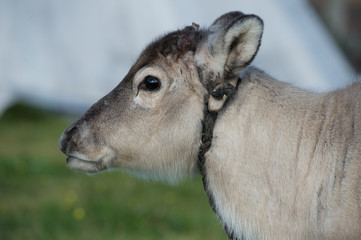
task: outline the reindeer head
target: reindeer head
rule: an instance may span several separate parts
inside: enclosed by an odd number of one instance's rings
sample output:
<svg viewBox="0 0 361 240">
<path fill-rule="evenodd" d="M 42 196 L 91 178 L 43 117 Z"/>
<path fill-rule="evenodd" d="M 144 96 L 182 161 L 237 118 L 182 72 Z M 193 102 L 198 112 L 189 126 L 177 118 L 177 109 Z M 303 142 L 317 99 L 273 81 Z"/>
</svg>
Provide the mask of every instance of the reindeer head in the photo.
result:
<svg viewBox="0 0 361 240">
<path fill-rule="evenodd" d="M 253 15 L 245 15 L 239 12 L 231 12 L 220 17 L 207 29 L 198 29 L 198 25 L 194 24 L 181 30 L 170 33 L 149 45 L 142 53 L 129 72 L 117 87 L 92 106 L 81 118 L 66 129 L 59 141 L 59 147 L 67 156 L 67 164 L 70 168 L 90 173 L 116 168 L 122 168 L 148 177 L 164 179 L 172 181 L 186 175 L 191 175 L 197 172 L 197 159 L 199 148 L 201 144 L 202 126 L 202 120 L 206 111 L 219 112 L 227 99 L 227 94 L 222 90 L 230 86 L 235 86 L 239 75 L 248 65 L 252 61 L 258 50 L 263 29 L 263 24 L 261 19 Z"/>
</svg>

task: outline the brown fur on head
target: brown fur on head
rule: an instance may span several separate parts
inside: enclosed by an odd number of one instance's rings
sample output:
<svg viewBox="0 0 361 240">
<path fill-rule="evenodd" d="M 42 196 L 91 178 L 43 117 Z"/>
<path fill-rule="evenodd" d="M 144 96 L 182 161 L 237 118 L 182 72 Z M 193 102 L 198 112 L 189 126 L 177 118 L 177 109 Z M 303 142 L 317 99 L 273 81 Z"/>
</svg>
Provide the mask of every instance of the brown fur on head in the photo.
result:
<svg viewBox="0 0 361 240">
<path fill-rule="evenodd" d="M 200 30 L 192 26 L 188 26 L 183 29 L 172 32 L 160 38 L 148 45 L 139 57 L 138 62 L 143 63 L 148 63 L 159 56 L 159 54 L 165 57 L 171 55 L 178 59 L 182 56 L 188 52 L 195 52 L 198 45 L 205 36 L 206 34 L 204 30 Z"/>
</svg>

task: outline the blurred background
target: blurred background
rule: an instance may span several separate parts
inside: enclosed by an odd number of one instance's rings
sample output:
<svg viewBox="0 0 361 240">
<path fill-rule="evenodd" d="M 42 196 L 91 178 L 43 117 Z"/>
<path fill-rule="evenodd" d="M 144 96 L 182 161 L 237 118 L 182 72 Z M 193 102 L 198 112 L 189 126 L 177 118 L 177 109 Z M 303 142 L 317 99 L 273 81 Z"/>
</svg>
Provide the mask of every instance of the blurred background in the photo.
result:
<svg viewBox="0 0 361 240">
<path fill-rule="evenodd" d="M 358 79 L 361 71 L 361 0 L 229 0 L 215 1 L 188 0 L 176 1 L 156 0 L 152 1 L 140 0 L 125 1 L 111 0 L 66 0 L 60 1 L 38 0 L 0 0 L 0 239 L 209 239 L 227 239 L 217 218 L 211 211 L 199 177 L 176 186 L 137 180 L 118 171 L 89 176 L 66 169 L 65 158 L 57 148 L 57 141 L 63 130 L 97 100 L 115 87 L 122 79 L 147 43 L 167 32 L 184 27 L 194 22 L 205 28 L 225 12 L 237 10 L 258 15 L 265 21 L 265 30 L 261 48 L 253 64 L 263 69 L 277 79 L 314 91 L 327 91 L 338 88 Z"/>
</svg>

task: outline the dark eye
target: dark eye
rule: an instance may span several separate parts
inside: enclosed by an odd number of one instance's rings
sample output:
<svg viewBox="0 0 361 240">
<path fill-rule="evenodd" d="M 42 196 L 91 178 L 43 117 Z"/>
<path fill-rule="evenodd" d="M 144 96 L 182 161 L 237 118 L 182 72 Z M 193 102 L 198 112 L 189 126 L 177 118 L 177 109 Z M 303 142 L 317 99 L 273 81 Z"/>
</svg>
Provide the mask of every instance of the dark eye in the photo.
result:
<svg viewBox="0 0 361 240">
<path fill-rule="evenodd" d="M 160 80 L 155 77 L 151 76 L 146 76 L 142 84 L 144 86 L 142 86 L 145 90 L 150 91 L 154 91 L 159 89 L 161 84 Z"/>
</svg>

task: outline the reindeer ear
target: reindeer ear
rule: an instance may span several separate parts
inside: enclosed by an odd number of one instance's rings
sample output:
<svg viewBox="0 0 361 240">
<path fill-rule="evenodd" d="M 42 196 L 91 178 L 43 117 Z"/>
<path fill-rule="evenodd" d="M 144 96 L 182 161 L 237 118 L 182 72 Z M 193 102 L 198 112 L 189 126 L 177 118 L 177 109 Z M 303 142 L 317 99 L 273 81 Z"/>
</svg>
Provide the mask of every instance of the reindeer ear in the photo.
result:
<svg viewBox="0 0 361 240">
<path fill-rule="evenodd" d="M 263 30 L 263 22 L 257 15 L 245 15 L 240 12 L 230 12 L 218 18 L 210 27 L 209 46 L 213 51 L 213 55 L 221 61 L 220 64 L 224 64 L 223 75 L 224 77 L 228 77 L 229 75 L 238 76 L 242 70 L 252 61 L 258 51 L 261 41 Z"/>
<path fill-rule="evenodd" d="M 208 37 L 200 49 L 197 58 L 202 65 L 214 76 L 218 76 L 218 79 L 209 79 L 209 81 L 214 81 L 214 83 L 209 84 L 214 86 L 213 92 L 217 92 L 220 89 L 229 88 L 229 84 L 236 85 L 239 75 L 243 69 L 247 67 L 254 58 L 259 48 L 263 31 L 263 22 L 258 16 L 252 15 L 246 15 L 240 12 L 230 12 L 218 18 L 210 27 Z M 219 111 L 222 107 L 228 96 L 219 96 L 216 98 L 211 94 L 208 107 L 210 111 L 215 112 Z"/>
</svg>

